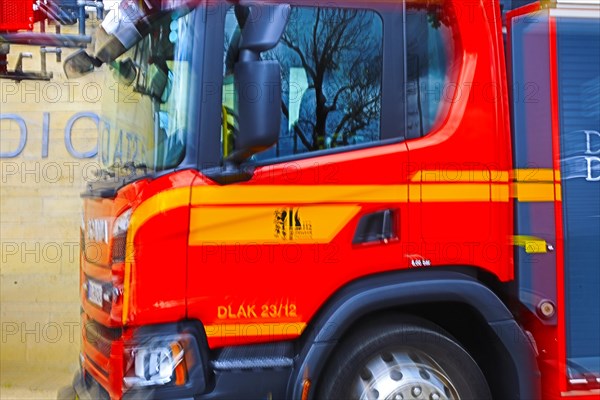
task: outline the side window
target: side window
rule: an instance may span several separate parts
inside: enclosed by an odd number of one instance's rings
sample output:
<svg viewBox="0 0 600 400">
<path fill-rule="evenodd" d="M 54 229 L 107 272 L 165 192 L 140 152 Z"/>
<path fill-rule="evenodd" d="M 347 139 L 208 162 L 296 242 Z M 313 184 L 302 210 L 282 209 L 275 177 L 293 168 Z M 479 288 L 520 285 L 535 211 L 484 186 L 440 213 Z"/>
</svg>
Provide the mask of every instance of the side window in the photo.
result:
<svg viewBox="0 0 600 400">
<path fill-rule="evenodd" d="M 298 155 L 321 150 L 333 149 L 373 142 L 380 140 L 383 33 L 382 20 L 376 12 L 367 10 L 297 7 L 292 9 L 288 25 L 281 41 L 276 48 L 262 55 L 263 59 L 275 59 L 280 63 L 282 71 L 282 119 L 279 143 L 273 148 L 254 157 L 258 160 L 263 160 Z M 232 70 L 237 56 L 236 48 L 240 38 L 240 29 L 234 7 L 227 14 L 225 24 L 224 76 L 223 99 L 224 131 L 224 148 L 232 149 L 236 129 Z"/>
<path fill-rule="evenodd" d="M 426 5 L 416 2 L 408 2 L 406 9 L 406 64 L 407 74 L 406 91 L 407 113 L 407 138 L 415 138 L 422 137 L 431 132 L 445 115 L 454 95 L 453 91 L 454 87 L 450 81 L 452 75 L 455 50 L 455 41 L 453 37 L 453 29 L 452 10 L 445 9 L 443 4 L 432 4 Z"/>
</svg>

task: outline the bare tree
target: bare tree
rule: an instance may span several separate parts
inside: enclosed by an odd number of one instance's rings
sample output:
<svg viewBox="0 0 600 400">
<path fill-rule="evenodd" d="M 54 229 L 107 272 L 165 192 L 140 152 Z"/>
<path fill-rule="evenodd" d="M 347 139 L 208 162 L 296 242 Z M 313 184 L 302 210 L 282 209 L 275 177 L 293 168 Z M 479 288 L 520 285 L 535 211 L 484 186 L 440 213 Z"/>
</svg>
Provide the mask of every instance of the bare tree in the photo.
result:
<svg viewBox="0 0 600 400">
<path fill-rule="evenodd" d="M 382 52 L 381 37 L 373 34 L 378 28 L 381 32 L 381 23 L 376 14 L 367 11 L 316 8 L 309 19 L 301 8 L 294 10 L 282 41 L 288 50 L 284 51 L 275 51 L 271 56 L 278 59 L 284 68 L 284 80 L 291 78 L 286 75 L 289 65 L 301 66 L 306 72 L 309 87 L 303 97 L 299 119 L 293 126 L 294 133 L 306 149 L 311 151 L 348 144 L 349 139 L 360 133 L 365 133 L 375 120 L 379 120 L 381 97 L 381 66 Z M 285 116 L 289 119 L 289 109 L 284 103 L 281 108 Z M 378 130 L 370 135 L 379 134 Z"/>
</svg>

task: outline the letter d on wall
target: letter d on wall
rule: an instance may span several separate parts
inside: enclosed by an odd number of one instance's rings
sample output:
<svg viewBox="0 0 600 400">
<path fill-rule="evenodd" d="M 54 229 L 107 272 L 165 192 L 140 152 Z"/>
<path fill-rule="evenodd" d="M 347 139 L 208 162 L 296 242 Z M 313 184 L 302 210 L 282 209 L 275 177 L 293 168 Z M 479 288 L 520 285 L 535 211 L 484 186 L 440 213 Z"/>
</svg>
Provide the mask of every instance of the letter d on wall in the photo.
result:
<svg viewBox="0 0 600 400">
<path fill-rule="evenodd" d="M 12 151 L 4 152 L 0 152 L 0 158 L 14 158 L 19 156 L 23 151 L 26 145 L 27 141 L 27 127 L 25 122 L 22 118 L 17 115 L 11 114 L 6 114 L 4 115 L 0 115 L 0 121 L 5 120 L 11 120 L 15 122 L 19 126 L 20 132 L 19 139 L 19 143 L 16 150 Z"/>
</svg>

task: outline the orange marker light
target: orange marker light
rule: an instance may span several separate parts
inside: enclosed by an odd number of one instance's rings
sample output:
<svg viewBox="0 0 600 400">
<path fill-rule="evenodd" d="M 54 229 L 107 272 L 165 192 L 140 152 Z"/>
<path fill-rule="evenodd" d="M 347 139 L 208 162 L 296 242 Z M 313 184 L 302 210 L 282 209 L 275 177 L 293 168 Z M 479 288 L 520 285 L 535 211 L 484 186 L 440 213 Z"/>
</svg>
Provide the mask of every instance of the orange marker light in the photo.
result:
<svg viewBox="0 0 600 400">
<path fill-rule="evenodd" d="M 311 381 L 309 379 L 305 379 L 303 383 L 302 395 L 301 399 L 303 400 L 307 400 L 308 398 L 311 385 Z"/>
<path fill-rule="evenodd" d="M 185 363 L 185 359 L 182 359 L 180 363 L 176 366 L 175 371 L 175 385 L 180 386 L 185 384 L 187 380 L 187 371 Z M 182 351 L 181 347 L 176 343 L 171 344 L 172 355 L 173 353 L 173 359 L 177 359 Z"/>
</svg>

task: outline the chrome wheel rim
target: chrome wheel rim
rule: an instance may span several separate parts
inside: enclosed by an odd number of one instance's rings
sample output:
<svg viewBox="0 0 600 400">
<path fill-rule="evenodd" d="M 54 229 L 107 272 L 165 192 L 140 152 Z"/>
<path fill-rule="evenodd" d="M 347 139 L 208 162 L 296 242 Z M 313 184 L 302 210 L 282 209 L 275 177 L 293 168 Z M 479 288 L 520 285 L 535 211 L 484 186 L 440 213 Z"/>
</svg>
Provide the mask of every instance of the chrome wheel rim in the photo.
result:
<svg viewBox="0 0 600 400">
<path fill-rule="evenodd" d="M 362 400 L 460 400 L 458 393 L 445 372 L 433 359 L 421 351 L 410 349 L 399 349 L 397 350 L 381 352 L 367 361 L 361 369 L 353 384 L 355 398 Z"/>
</svg>

